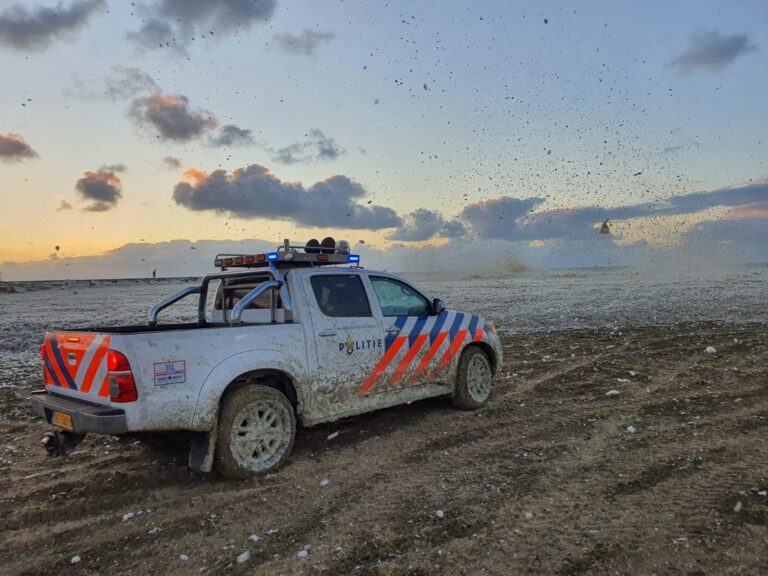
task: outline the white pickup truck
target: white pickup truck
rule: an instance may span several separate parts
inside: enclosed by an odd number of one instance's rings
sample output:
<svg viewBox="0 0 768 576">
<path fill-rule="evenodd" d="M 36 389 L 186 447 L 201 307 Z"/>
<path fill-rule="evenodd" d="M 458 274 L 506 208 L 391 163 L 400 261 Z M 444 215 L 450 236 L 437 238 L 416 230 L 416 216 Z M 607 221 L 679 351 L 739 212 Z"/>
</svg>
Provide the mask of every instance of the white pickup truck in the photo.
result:
<svg viewBox="0 0 768 576">
<path fill-rule="evenodd" d="M 305 246 L 291 246 L 287 240 L 273 253 L 218 255 L 215 264 L 221 271 L 206 275 L 198 286 L 192 286 L 151 308 L 147 325 L 85 328 L 46 333 L 41 351 L 46 389 L 31 394 L 33 410 L 58 429 L 57 438 L 74 446 L 86 433 L 119 434 L 153 431 L 194 431 L 189 461 L 192 468 L 209 472 L 214 466 L 225 476 L 240 477 L 272 470 L 285 462 L 293 445 L 297 423 L 308 426 L 429 397 L 448 396 L 459 409 L 477 409 L 485 404 L 491 392 L 492 380 L 502 361 L 502 351 L 494 324 L 476 315 L 446 310 L 442 300 L 428 298 L 408 282 L 392 274 L 363 269 L 344 241 L 324 240 L 322 245 L 313 240 Z M 191 294 L 199 297 L 197 323 L 163 324 L 156 322 L 160 311 Z"/>
</svg>

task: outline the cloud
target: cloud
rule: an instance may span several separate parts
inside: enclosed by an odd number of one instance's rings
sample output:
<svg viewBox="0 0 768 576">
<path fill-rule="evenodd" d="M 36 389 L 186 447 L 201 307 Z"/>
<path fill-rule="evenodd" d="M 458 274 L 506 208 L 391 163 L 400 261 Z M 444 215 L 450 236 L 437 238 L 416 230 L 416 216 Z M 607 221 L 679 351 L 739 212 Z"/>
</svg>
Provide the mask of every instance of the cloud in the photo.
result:
<svg viewBox="0 0 768 576">
<path fill-rule="evenodd" d="M 249 129 L 244 129 L 232 124 L 221 127 L 217 135 L 209 137 L 209 144 L 212 146 L 238 146 L 253 144 L 252 131 Z"/>
<path fill-rule="evenodd" d="M 66 210 L 70 210 L 73 208 L 72 204 L 65 200 L 61 200 L 58 207 L 57 208 L 57 212 L 66 211 Z"/>
<path fill-rule="evenodd" d="M 177 95 L 169 95 L 158 93 L 153 93 L 145 97 L 138 98 L 133 101 L 129 115 L 140 125 L 154 130 L 159 138 L 163 140 L 169 140 L 188 141 L 199 137 L 218 126 L 218 120 L 207 112 L 190 110 L 187 96 Z"/>
<path fill-rule="evenodd" d="M 209 174 L 194 168 L 185 174 L 186 180 L 174 186 L 173 197 L 176 203 L 191 210 L 227 213 L 236 218 L 274 218 L 288 220 L 300 225 L 318 227 L 335 227 L 372 230 L 400 226 L 402 222 L 393 209 L 379 206 L 365 206 L 355 203 L 367 193 L 361 185 L 342 175 L 332 176 L 307 188 L 297 182 L 284 182 L 273 175 L 263 166 L 253 164 L 228 174 L 225 170 L 217 170 Z"/>
<path fill-rule="evenodd" d="M 273 15 L 277 0 L 157 0 L 138 4 L 138 8 L 145 21 L 139 30 L 128 34 L 128 38 L 136 44 L 144 48 L 173 47 L 183 52 L 195 38 L 212 37 L 223 32 L 237 32 L 249 30 L 255 24 L 268 21 Z"/>
<path fill-rule="evenodd" d="M 537 206 L 544 202 L 544 198 L 534 197 L 519 199 L 507 196 L 471 204 L 463 209 L 460 216 L 470 224 L 472 232 L 483 238 L 490 238 L 513 239 L 518 219 L 525 216 Z"/>
<path fill-rule="evenodd" d="M 338 143 L 332 138 L 327 136 L 319 129 L 311 129 L 306 136 L 306 140 L 302 142 L 298 142 L 274 151 L 275 155 L 272 160 L 287 164 L 308 163 L 323 160 L 334 160 L 345 151 L 339 147 Z"/>
<path fill-rule="evenodd" d="M 163 158 L 163 162 L 167 168 L 172 169 L 179 169 L 182 165 L 182 161 L 174 156 L 168 155 Z"/>
<path fill-rule="evenodd" d="M 280 48 L 286 53 L 300 55 L 312 55 L 320 44 L 329 42 L 336 36 L 331 32 L 318 32 L 313 30 L 306 29 L 300 35 L 296 35 L 289 33 L 275 34 L 274 39 Z"/>
<path fill-rule="evenodd" d="M 710 256 L 710 260 L 718 259 L 722 261 L 747 263 L 768 262 L 768 216 L 760 217 L 741 217 L 733 219 L 711 220 L 698 223 L 686 234 L 682 248 L 688 253 L 702 254 Z"/>
<path fill-rule="evenodd" d="M 122 66 L 114 66 L 112 74 L 105 79 L 105 85 L 104 96 L 112 100 L 122 100 L 129 99 L 144 93 L 158 93 L 161 91 L 158 85 L 150 75 L 138 68 Z"/>
<path fill-rule="evenodd" d="M 466 227 L 460 221 L 446 221 L 439 212 L 423 209 L 417 209 L 404 218 L 403 224 L 387 237 L 391 240 L 411 242 L 416 241 L 424 241 L 436 237 L 456 238 L 466 234 Z"/>
<path fill-rule="evenodd" d="M 634 218 L 677 215 L 698 212 L 717 207 L 738 207 L 768 201 L 768 181 L 760 181 L 744 186 L 726 188 L 705 192 L 696 192 L 672 197 L 656 203 L 644 203 L 608 208 L 590 206 L 567 209 L 562 208 L 533 212 L 544 200 L 543 198 L 530 198 L 523 200 L 510 197 L 502 197 L 468 205 L 459 216 L 470 224 L 472 232 L 482 238 L 491 238 L 511 240 L 539 240 L 565 238 L 574 239 L 585 239 L 595 236 L 595 226 L 604 220 L 625 220 Z"/>
<path fill-rule="evenodd" d="M 122 173 L 127 171 L 127 166 L 123 163 L 119 163 L 115 164 L 105 164 L 99 167 L 98 172 L 109 172 Z"/>
<path fill-rule="evenodd" d="M 89 171 L 85 172 L 83 177 L 76 182 L 75 187 L 77 193 L 83 201 L 91 201 L 88 205 L 83 208 L 84 211 L 95 212 L 100 212 L 107 211 L 115 207 L 122 196 L 122 184 L 120 178 L 113 172 L 99 170 L 95 172 Z"/>
<path fill-rule="evenodd" d="M 34 51 L 43 51 L 55 40 L 63 38 L 72 38 L 79 30 L 83 28 L 92 15 L 106 6 L 105 0 L 80 0 L 72 2 L 67 8 L 60 2 L 54 7 L 41 6 L 31 9 L 21 4 L 15 4 L 4 10 L 0 15 L 0 43 L 15 50 Z"/>
<path fill-rule="evenodd" d="M 717 31 L 708 31 L 695 34 L 690 37 L 687 50 L 671 62 L 672 66 L 684 73 L 690 72 L 700 69 L 719 72 L 732 63 L 738 56 L 758 49 L 745 34 L 738 34 L 731 36 L 721 36 Z"/>
<path fill-rule="evenodd" d="M 30 145 L 26 143 L 21 135 L 16 133 L 9 133 L 5 135 L 0 134 L 0 160 L 8 163 L 21 161 L 25 159 L 37 158 L 38 154 Z"/>
</svg>

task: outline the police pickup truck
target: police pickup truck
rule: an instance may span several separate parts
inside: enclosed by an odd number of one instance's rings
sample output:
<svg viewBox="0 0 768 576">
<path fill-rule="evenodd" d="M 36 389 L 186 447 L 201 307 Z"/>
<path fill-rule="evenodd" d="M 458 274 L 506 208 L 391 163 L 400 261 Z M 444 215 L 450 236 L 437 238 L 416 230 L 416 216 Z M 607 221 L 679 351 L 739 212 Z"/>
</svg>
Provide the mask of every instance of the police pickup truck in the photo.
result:
<svg viewBox="0 0 768 576">
<path fill-rule="evenodd" d="M 88 433 L 119 435 L 133 432 L 194 431 L 189 461 L 192 468 L 209 472 L 213 467 L 228 477 L 242 477 L 274 470 L 289 457 L 298 424 L 309 426 L 429 397 L 448 396 L 456 407 L 471 410 L 484 406 L 491 392 L 492 380 L 503 359 L 495 325 L 479 316 L 445 309 L 442 299 L 429 299 L 406 280 L 389 273 L 364 269 L 347 242 L 326 238 L 322 244 L 313 239 L 304 246 L 292 246 L 287 239 L 275 252 L 259 254 L 220 254 L 214 261 L 220 271 L 204 276 L 200 284 L 186 289 L 152 307 L 147 325 L 84 328 L 46 333 L 41 349 L 45 389 L 31 394 L 32 408 L 57 430 L 55 443 L 73 447 Z M 198 296 L 198 322 L 185 324 L 157 322 L 164 309 L 189 296 Z"/>
</svg>

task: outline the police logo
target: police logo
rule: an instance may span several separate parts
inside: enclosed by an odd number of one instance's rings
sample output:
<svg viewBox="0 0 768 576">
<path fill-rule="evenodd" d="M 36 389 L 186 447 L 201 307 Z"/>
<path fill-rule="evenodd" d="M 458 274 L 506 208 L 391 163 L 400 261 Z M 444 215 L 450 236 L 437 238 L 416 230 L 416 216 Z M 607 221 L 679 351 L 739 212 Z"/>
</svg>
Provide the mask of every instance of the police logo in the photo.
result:
<svg viewBox="0 0 768 576">
<path fill-rule="evenodd" d="M 377 338 L 362 340 L 353 340 L 349 334 L 346 340 L 338 343 L 338 348 L 339 352 L 345 351 L 349 355 L 353 354 L 356 350 L 365 350 L 385 347 L 382 338 Z"/>
</svg>

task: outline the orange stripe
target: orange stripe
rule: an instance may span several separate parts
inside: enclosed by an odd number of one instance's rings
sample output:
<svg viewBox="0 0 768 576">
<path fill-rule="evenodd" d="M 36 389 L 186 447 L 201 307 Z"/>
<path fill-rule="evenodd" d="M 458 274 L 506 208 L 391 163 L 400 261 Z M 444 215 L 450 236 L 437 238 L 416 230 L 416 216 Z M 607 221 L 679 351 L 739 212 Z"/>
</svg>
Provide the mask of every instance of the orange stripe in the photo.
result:
<svg viewBox="0 0 768 576">
<path fill-rule="evenodd" d="M 420 334 L 415 341 L 397 367 L 390 381 L 390 386 L 395 386 L 403 377 L 412 361 L 423 345 L 429 334 Z"/>
<path fill-rule="evenodd" d="M 99 346 L 90 363 L 85 374 L 83 382 L 81 386 L 81 391 L 86 394 L 89 392 L 93 384 L 93 380 L 103 359 L 107 352 L 110 338 L 105 338 L 101 345 Z"/>
<path fill-rule="evenodd" d="M 47 335 L 45 344 L 46 346 L 46 357 L 53 369 L 56 380 L 58 380 L 62 388 L 70 388 L 68 382 L 64 376 L 55 358 L 52 346 L 52 335 Z"/>
<path fill-rule="evenodd" d="M 482 340 L 484 336 L 484 332 L 483 329 L 476 329 L 474 337 L 472 341 L 477 342 Z"/>
<path fill-rule="evenodd" d="M 441 347 L 449 332 L 442 332 L 437 335 L 431 347 L 426 354 L 421 360 L 415 372 L 413 373 L 408 382 L 410 384 L 416 381 L 421 374 L 427 369 L 429 364 Z"/>
<path fill-rule="evenodd" d="M 106 373 L 101 384 L 101 387 L 98 394 L 99 397 L 107 397 L 110 395 L 109 390 L 109 383 Z"/>
<path fill-rule="evenodd" d="M 456 356 L 456 354 L 463 343 L 468 333 L 468 330 L 460 330 L 456 335 L 449 348 L 442 356 L 436 369 L 428 376 L 428 380 L 432 380 L 448 365 L 451 358 Z"/>
<path fill-rule="evenodd" d="M 407 339 L 407 336 L 395 338 L 392 344 L 383 357 L 376 366 L 368 378 L 361 387 L 357 389 L 357 394 L 360 395 L 367 393 L 381 376 L 387 367 L 391 362 Z"/>
</svg>

